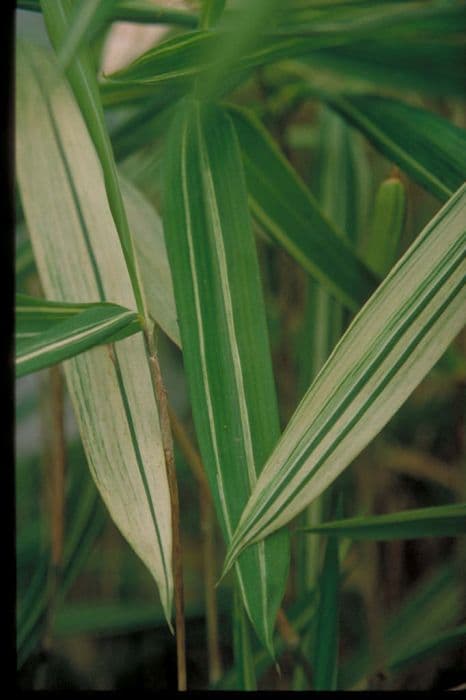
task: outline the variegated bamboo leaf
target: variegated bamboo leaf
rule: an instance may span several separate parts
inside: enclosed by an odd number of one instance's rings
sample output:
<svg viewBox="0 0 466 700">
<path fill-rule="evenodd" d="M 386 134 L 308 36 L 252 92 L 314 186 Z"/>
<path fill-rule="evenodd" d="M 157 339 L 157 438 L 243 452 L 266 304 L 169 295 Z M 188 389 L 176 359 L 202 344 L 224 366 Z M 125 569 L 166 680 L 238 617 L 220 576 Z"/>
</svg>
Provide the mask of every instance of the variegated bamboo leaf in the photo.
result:
<svg viewBox="0 0 466 700">
<path fill-rule="evenodd" d="M 260 475 L 234 536 L 224 570 L 229 568 L 241 551 L 252 542 L 261 540 L 284 525 L 325 490 L 384 426 L 441 356 L 466 322 L 466 186 L 464 184 L 424 229 L 356 317 L 303 399 Z"/>
<path fill-rule="evenodd" d="M 242 510 L 256 482 L 258 474 L 279 435 L 278 413 L 255 246 L 250 225 L 244 179 L 238 145 L 230 119 L 220 108 L 205 106 L 193 100 L 182 105 L 173 129 L 166 156 L 164 226 L 182 338 L 183 356 L 189 383 L 196 432 L 225 540 L 229 542 Z M 272 631 L 285 586 L 288 563 L 287 534 L 282 533 L 255 547 L 239 559 L 235 568 L 242 599 L 252 623 L 263 643 L 272 650 Z"/>
<path fill-rule="evenodd" d="M 81 114 L 68 87 L 47 51 L 19 42 L 17 62 L 17 127 L 16 150 L 17 174 L 22 203 L 45 296 L 63 302 L 85 303 L 110 300 L 135 312 L 136 302 L 120 242 L 108 204 L 101 167 Z M 100 492 L 115 522 L 154 576 L 166 615 L 170 619 L 172 594 L 171 553 L 171 509 L 158 413 L 144 339 L 140 334 L 120 341 L 110 350 L 106 347 L 97 347 L 63 363 L 67 382 L 90 468 Z"/>
<path fill-rule="evenodd" d="M 19 295 L 15 309 L 16 321 L 16 330 L 15 365 L 17 377 L 45 368 L 81 353 L 97 345 L 114 342 L 122 339 L 142 330 L 142 324 L 135 312 L 114 304 L 67 305 L 53 304 L 40 300 Z"/>
</svg>

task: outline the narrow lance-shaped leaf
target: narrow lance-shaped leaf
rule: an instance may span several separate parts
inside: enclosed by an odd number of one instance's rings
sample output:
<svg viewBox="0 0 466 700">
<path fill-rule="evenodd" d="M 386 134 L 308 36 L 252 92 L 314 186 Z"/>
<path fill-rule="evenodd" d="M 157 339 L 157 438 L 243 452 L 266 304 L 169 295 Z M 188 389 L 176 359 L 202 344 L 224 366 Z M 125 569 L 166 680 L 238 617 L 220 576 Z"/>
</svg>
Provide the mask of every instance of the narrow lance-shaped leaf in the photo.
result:
<svg viewBox="0 0 466 700">
<path fill-rule="evenodd" d="M 25 338 L 48 331 L 55 325 L 63 321 L 75 319 L 84 312 L 92 310 L 99 311 L 102 319 L 111 318 L 118 311 L 122 313 L 129 310 L 114 304 L 101 302 L 85 304 L 79 304 L 56 302 L 20 293 L 16 293 L 15 298 L 15 338 Z"/>
<path fill-rule="evenodd" d="M 105 122 L 95 71 L 89 51 L 84 46 L 77 54 L 67 69 L 66 74 L 97 152 L 101 164 L 107 198 L 123 251 L 138 310 L 146 320 L 147 311 L 139 273 L 125 208 L 123 202 L 111 144 Z M 40 0 L 45 22 L 50 39 L 56 50 L 60 47 L 71 29 L 70 23 L 73 12 L 73 6 L 70 0 Z"/>
<path fill-rule="evenodd" d="M 134 246 L 149 316 L 168 336 L 177 346 L 181 346 L 172 281 L 165 243 L 161 219 L 153 206 L 139 190 L 120 174 L 120 182 L 124 202 L 134 241 Z M 45 317 L 43 312 L 37 328 L 30 327 L 36 318 L 34 309 L 31 308 L 31 298 L 28 297 L 28 310 L 22 302 L 20 309 L 16 306 L 17 336 L 19 327 L 25 333 L 35 330 L 43 330 Z M 46 301 L 50 322 L 66 319 L 78 312 L 86 309 L 88 305 L 74 305 L 57 303 Z M 28 261 L 34 261 L 30 240 L 26 237 L 21 248 L 22 269 L 32 268 Z M 24 302 L 25 295 L 16 295 Z"/>
<path fill-rule="evenodd" d="M 337 520 L 306 528 L 306 532 L 333 535 L 350 538 L 354 540 L 376 540 L 411 539 L 423 537 L 432 537 L 455 536 L 466 533 L 466 503 L 456 504 L 411 510 L 377 516 L 358 517 L 342 520 Z"/>
<path fill-rule="evenodd" d="M 18 182 L 26 221 L 31 238 L 38 269 L 46 297 L 65 302 L 80 303 L 109 300 L 135 311 L 136 303 L 117 232 L 107 201 L 101 167 L 81 114 L 67 85 L 62 79 L 49 53 L 27 44 L 19 43 L 17 62 L 17 120 L 16 157 Z M 96 347 L 64 363 L 66 379 L 92 475 L 115 522 L 149 569 L 157 582 L 166 615 L 170 617 L 172 594 L 171 555 L 171 509 L 157 406 L 154 397 L 151 375 L 142 334 L 118 341 L 110 352 L 107 347 Z"/>
<path fill-rule="evenodd" d="M 202 105 L 196 101 L 187 101 L 180 108 L 168 145 L 165 161 L 164 225 L 181 331 L 184 362 L 189 384 L 196 432 L 210 483 L 218 517 L 227 543 L 230 539 L 261 468 L 279 436 L 279 421 L 256 252 L 249 220 L 246 193 L 238 145 L 230 119 L 220 108 Z M 271 650 L 273 625 L 285 586 L 288 563 L 288 542 L 286 533 L 254 547 L 239 559 L 236 569 L 237 580 L 246 610 L 262 642 Z"/>
<path fill-rule="evenodd" d="M 42 322 L 49 324 L 47 328 L 38 332 L 29 332 L 17 327 L 15 355 L 16 376 L 19 377 L 53 365 L 103 343 L 115 342 L 142 330 L 142 325 L 136 313 L 117 305 L 109 304 L 96 304 L 50 326 L 50 309 L 45 304 L 44 313 L 41 318 Z M 38 326 L 40 314 L 39 307 L 36 307 L 34 323 Z"/>
<path fill-rule="evenodd" d="M 216 23 L 220 17 L 224 9 L 225 4 L 225 0 L 203 0 L 199 23 L 201 29 L 207 29 Z"/>
<path fill-rule="evenodd" d="M 317 67 L 328 64 L 337 70 L 364 78 L 367 74 L 377 85 L 382 81 L 396 87 L 406 85 L 441 94 L 462 94 L 464 90 L 462 75 L 457 63 L 461 64 L 461 47 L 456 40 L 460 25 L 464 28 L 464 13 L 460 7 L 438 7 L 383 8 L 369 17 L 365 15 L 356 21 L 327 22 L 313 18 L 311 31 L 297 29 L 293 34 L 280 32 L 280 26 L 273 14 L 277 6 L 274 0 L 257 1 L 239 0 L 235 13 L 225 13 L 216 31 L 199 31 L 173 38 L 148 51 L 128 67 L 109 76 L 110 80 L 126 84 L 137 83 L 144 85 L 178 82 L 202 75 L 203 80 L 200 84 L 204 97 L 227 91 L 240 82 L 255 68 L 282 60 L 299 59 Z M 426 60 L 437 81 L 425 75 Z M 402 40 L 407 47 L 404 52 L 400 44 Z M 437 30 L 432 38 L 433 28 L 437 25 Z M 424 24 L 424 33 L 419 32 Z"/>
<path fill-rule="evenodd" d="M 236 680 L 236 689 L 249 691 L 257 689 L 254 664 L 254 660 L 251 643 L 251 636 L 248 629 L 249 622 L 242 603 L 236 590 L 234 594 L 233 619 L 233 637 Z"/>
<path fill-rule="evenodd" d="M 464 184 L 425 228 L 353 321 L 300 404 L 260 476 L 242 516 L 227 557 L 225 569 L 229 568 L 236 557 L 249 543 L 259 540 L 283 526 L 323 491 L 351 462 L 390 419 L 436 362 L 462 328 L 466 319 L 465 253 L 466 241 L 466 186 Z"/>
<path fill-rule="evenodd" d="M 252 213 L 266 232 L 347 307 L 352 310 L 358 309 L 376 287 L 377 279 L 353 251 L 351 245 L 344 240 L 344 235 L 329 219 L 320 208 L 316 200 L 259 123 L 245 111 L 231 107 L 229 112 L 233 120 L 240 143 Z"/>
<path fill-rule="evenodd" d="M 178 10 L 152 4 L 152 0 L 119 0 L 112 7 L 110 16 L 113 21 L 155 24 L 169 24 L 180 25 L 186 27 L 195 28 L 198 23 L 198 18 L 197 14 L 183 10 Z M 40 0 L 18 0 L 17 8 L 37 12 L 41 12 L 41 5 Z"/>
<path fill-rule="evenodd" d="M 445 201 L 459 188 L 466 178 L 466 131 L 456 126 L 440 116 L 423 109 L 397 100 L 371 95 L 351 96 L 328 97 L 329 103 L 346 119 L 359 130 L 390 160 L 396 163 L 403 171 L 440 200 Z"/>
<path fill-rule="evenodd" d="M 62 68 L 66 68 L 75 54 L 82 46 L 86 42 L 90 42 L 111 15 L 118 0 L 105 0 L 105 3 L 100 0 L 86 0 L 86 2 L 76 3 L 74 4 L 72 13 L 69 18 L 69 29 L 65 36 L 58 52 L 58 61 Z"/>
<path fill-rule="evenodd" d="M 331 538 L 326 542 L 325 556 L 319 582 L 319 590 L 320 596 L 317 610 L 313 650 L 313 690 L 336 690 L 337 682 L 339 635 L 339 611 L 340 607 L 339 592 L 340 583 L 338 542 L 337 538 Z"/>
</svg>

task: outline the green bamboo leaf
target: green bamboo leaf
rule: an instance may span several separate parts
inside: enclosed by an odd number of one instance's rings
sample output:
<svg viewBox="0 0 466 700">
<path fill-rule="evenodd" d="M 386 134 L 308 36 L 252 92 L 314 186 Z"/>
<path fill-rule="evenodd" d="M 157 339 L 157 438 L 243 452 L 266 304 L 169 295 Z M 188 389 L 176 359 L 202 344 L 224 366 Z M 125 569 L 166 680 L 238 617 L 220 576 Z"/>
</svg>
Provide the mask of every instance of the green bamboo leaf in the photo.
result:
<svg viewBox="0 0 466 700">
<path fill-rule="evenodd" d="M 374 270 L 374 273 L 382 277 L 387 274 L 396 259 L 397 252 L 404 225 L 406 200 L 405 189 L 398 177 L 390 177 L 382 183 L 377 193 L 375 203 L 370 235 L 364 248 L 364 257 L 369 267 Z"/>
<path fill-rule="evenodd" d="M 460 41 L 451 40 L 447 37 L 431 38 L 417 38 L 415 34 L 395 41 L 388 37 L 377 38 L 368 34 L 367 39 L 313 51 L 306 56 L 302 49 L 301 53 L 302 59 L 311 70 L 313 79 L 325 89 L 335 78 L 340 84 L 340 91 L 348 89 L 348 83 L 364 84 L 366 92 L 383 87 L 392 89 L 403 90 L 409 96 L 413 90 L 427 95 L 464 98 L 465 91 L 462 64 L 463 48 Z"/>
<path fill-rule="evenodd" d="M 337 684 L 339 625 L 339 566 L 338 543 L 337 538 L 331 538 L 327 541 L 324 561 L 319 583 L 320 600 L 317 611 L 314 641 L 313 667 L 313 690 L 336 690 Z"/>
<path fill-rule="evenodd" d="M 23 224 L 16 224 L 15 267 L 15 283 L 16 289 L 20 289 L 24 288 L 24 282 L 34 271 L 34 259 L 30 242 Z"/>
<path fill-rule="evenodd" d="M 308 532 L 332 535 L 350 538 L 354 540 L 373 540 L 412 539 L 421 537 L 456 536 L 466 533 L 466 503 L 438 506 L 376 516 L 360 517 L 324 523 L 304 529 Z"/>
<path fill-rule="evenodd" d="M 142 24 L 171 24 L 194 28 L 198 25 L 198 18 L 197 14 L 182 10 L 178 10 L 154 5 L 151 0 L 118 0 L 113 5 L 110 14 L 112 21 L 129 22 L 134 22 Z M 37 12 L 41 12 L 41 7 L 40 0 L 18 0 L 17 5 L 18 9 L 22 9 Z"/>
<path fill-rule="evenodd" d="M 329 98 L 330 104 L 356 128 L 360 130 L 374 145 L 380 151 L 417 182 L 442 201 L 446 200 L 459 188 L 466 178 L 466 131 L 452 124 L 445 119 L 428 111 L 397 100 L 376 96 L 364 95 L 350 97 L 345 96 Z"/>
<path fill-rule="evenodd" d="M 96 304 L 89 308 L 78 312 L 66 320 L 56 323 L 41 332 L 32 333 L 20 329 L 16 336 L 16 350 L 15 365 L 17 377 L 49 367 L 104 343 L 111 343 L 129 336 L 142 330 L 142 325 L 136 313 L 117 305 L 109 304 Z M 44 324 L 50 324 L 50 311 L 45 304 L 43 317 L 37 306 L 34 323 L 38 324 L 41 319 Z"/>
<path fill-rule="evenodd" d="M 259 472 L 279 435 L 279 421 L 256 252 L 249 219 L 246 193 L 238 145 L 230 119 L 220 108 L 203 106 L 196 101 L 188 101 L 180 106 L 165 159 L 164 225 L 180 325 L 184 362 L 189 384 L 196 430 L 223 534 L 228 544 Z M 272 631 L 285 584 L 288 565 L 288 541 L 285 532 L 252 549 L 236 565 L 237 580 L 248 615 L 262 642 L 271 650 Z"/>
<path fill-rule="evenodd" d="M 216 23 L 222 14 L 226 0 L 203 0 L 199 24 L 201 29 L 207 29 Z"/>
<path fill-rule="evenodd" d="M 371 17 L 366 13 L 356 21 L 318 22 L 313 18 L 311 30 L 299 28 L 293 33 L 282 31 L 276 17 L 272 13 L 276 8 L 269 2 L 243 3 L 232 16 L 224 17 L 217 31 L 198 31 L 171 39 L 150 50 L 125 69 L 109 76 L 109 80 L 129 84 L 135 82 L 143 85 L 169 83 L 202 75 L 201 87 L 203 96 L 211 96 L 220 89 L 224 93 L 241 81 L 255 68 L 284 60 L 299 59 L 313 68 L 327 66 L 336 71 L 368 79 L 377 85 L 382 82 L 394 87 L 407 86 L 439 94 L 464 95 L 464 84 L 461 68 L 462 47 L 456 39 L 458 34 L 465 30 L 463 9 L 457 6 L 393 8 L 376 10 Z M 426 64 L 430 70 L 426 75 Z"/>
<path fill-rule="evenodd" d="M 236 689 L 240 690 L 253 691 L 257 690 L 257 686 L 255 672 L 251 641 L 250 624 L 247 617 L 242 603 L 235 589 L 234 597 L 233 616 L 233 638 L 236 678 Z"/>
<path fill-rule="evenodd" d="M 135 312 L 136 302 L 117 232 L 107 201 L 101 166 L 85 124 L 71 92 L 59 74 L 49 53 L 31 45 L 18 42 L 16 97 L 17 132 L 16 145 L 17 177 L 24 211 L 45 296 L 60 301 L 78 303 L 110 300 Z M 171 555 L 171 512 L 158 412 L 152 388 L 152 380 L 143 336 L 139 334 L 118 342 L 111 353 L 107 347 L 97 347 L 65 362 L 65 374 L 90 468 L 100 492 L 115 522 L 156 579 L 166 616 L 170 618 L 172 594 Z"/>
<path fill-rule="evenodd" d="M 424 229 L 356 317 L 303 399 L 260 475 L 234 536 L 225 565 L 227 571 L 238 554 L 251 542 L 260 540 L 284 525 L 318 496 L 351 462 L 396 412 L 462 329 L 466 319 L 465 257 L 466 235 L 466 186 L 464 184 Z"/>
<path fill-rule="evenodd" d="M 349 244 L 344 239 L 344 235 L 330 220 L 318 205 L 317 201 L 258 122 L 243 110 L 231 106 L 230 111 L 240 143 L 252 213 L 267 233 L 296 259 L 302 266 L 335 295 L 337 299 L 352 310 L 358 309 L 376 287 L 377 281 L 373 274 L 356 255 Z"/>
<path fill-rule="evenodd" d="M 117 305 L 96 303 L 92 304 L 76 304 L 55 302 L 20 293 L 16 293 L 15 302 L 15 337 L 26 338 L 50 330 L 54 325 L 63 321 L 72 319 L 84 312 L 92 309 L 101 310 L 103 320 L 107 312 L 111 316 L 117 310 L 128 311 Z"/>
<path fill-rule="evenodd" d="M 85 0 L 87 2 L 75 3 L 72 12 L 69 17 L 69 29 L 60 47 L 57 55 L 59 64 L 63 69 L 67 68 L 70 62 L 84 43 L 90 42 L 110 18 L 118 0 L 105 0 L 105 3 L 100 0 Z"/>
</svg>

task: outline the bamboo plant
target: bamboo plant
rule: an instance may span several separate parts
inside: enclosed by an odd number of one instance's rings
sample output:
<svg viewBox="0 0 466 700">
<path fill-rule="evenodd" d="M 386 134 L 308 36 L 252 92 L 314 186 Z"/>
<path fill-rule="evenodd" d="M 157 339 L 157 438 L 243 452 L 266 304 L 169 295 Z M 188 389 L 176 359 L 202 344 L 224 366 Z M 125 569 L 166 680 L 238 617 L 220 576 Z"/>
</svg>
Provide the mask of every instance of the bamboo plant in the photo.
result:
<svg viewBox="0 0 466 700">
<path fill-rule="evenodd" d="M 293 688 L 333 689 L 353 687 L 372 671 L 365 645 L 353 670 L 338 658 L 339 607 L 355 542 L 442 537 L 459 538 L 466 532 L 466 505 L 460 488 L 450 501 L 382 514 L 346 508 L 356 459 L 367 448 L 372 449 L 419 385 L 448 353 L 457 358 L 455 342 L 466 321 L 466 131 L 457 123 L 464 97 L 459 48 L 466 32 L 464 3 L 442 1 L 391 3 L 242 0 L 206 0 L 178 10 L 144 0 L 26 0 L 17 7 L 42 17 L 49 47 L 18 37 L 16 59 L 16 136 L 17 220 L 16 377 L 61 364 L 91 475 L 111 518 L 153 577 L 169 630 L 177 636 L 178 689 L 187 688 L 180 513 L 189 505 L 179 501 L 172 432 L 200 484 L 206 518 L 211 503 L 224 544 L 224 561 L 207 593 L 210 635 L 215 634 L 215 597 L 226 585 L 232 592 L 233 669 L 222 674 L 218 658 L 210 681 L 222 687 L 257 689 L 263 670 L 276 668 L 285 649 L 293 653 Z M 277 387 L 273 310 L 274 266 L 286 259 L 305 289 L 295 357 L 299 370 L 293 414 L 284 419 Z M 127 66 L 107 75 L 99 69 L 100 53 L 114 21 L 166 26 L 165 36 Z M 413 637 L 413 648 L 395 649 L 391 628 L 383 629 L 387 664 L 399 669 L 412 658 L 460 645 L 464 630 L 455 607 L 446 630 L 434 620 L 425 637 Z M 177 399 L 166 388 L 158 351 L 165 335 L 181 351 L 193 426 L 181 425 L 172 408 Z M 46 604 L 41 590 L 21 605 L 20 665 L 33 649 Z M 311 158 L 312 177 L 296 156 L 291 133 L 298 124 Z M 425 191 L 431 217 L 417 218 L 407 234 L 407 215 Z M 40 295 L 24 285 L 25 276 L 38 274 Z M 285 275 L 280 283 L 285 296 L 292 279 Z M 305 127 L 292 119 L 302 109 Z M 66 550 L 64 579 L 72 555 Z"/>
</svg>

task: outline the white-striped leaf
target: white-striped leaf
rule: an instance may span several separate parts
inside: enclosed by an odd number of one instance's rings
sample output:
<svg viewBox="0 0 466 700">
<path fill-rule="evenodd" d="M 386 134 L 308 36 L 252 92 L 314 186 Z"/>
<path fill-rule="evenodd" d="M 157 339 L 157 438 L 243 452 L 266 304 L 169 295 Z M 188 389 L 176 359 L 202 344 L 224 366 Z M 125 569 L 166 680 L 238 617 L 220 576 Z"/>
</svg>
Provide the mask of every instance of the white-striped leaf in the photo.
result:
<svg viewBox="0 0 466 700">
<path fill-rule="evenodd" d="M 134 311 L 136 304 L 121 245 L 108 204 L 101 167 L 81 114 L 69 89 L 49 53 L 28 44 L 18 43 L 16 98 L 17 131 L 16 146 L 17 176 L 24 211 L 38 269 L 46 297 L 61 301 L 79 303 L 110 300 Z M 63 363 L 67 382 L 90 468 L 102 496 L 116 524 L 152 573 L 157 583 L 166 615 L 170 618 L 172 595 L 171 552 L 171 509 L 157 407 L 152 388 L 152 380 L 143 336 L 140 334 L 117 342 L 112 351 L 105 347 L 97 347 Z"/>
<path fill-rule="evenodd" d="M 220 108 L 203 105 L 196 101 L 186 101 L 180 108 L 168 145 L 165 162 L 164 226 L 182 338 L 184 364 L 189 384 L 196 432 L 225 541 L 229 542 L 259 472 L 279 436 L 279 420 L 256 251 L 250 224 L 245 186 L 239 149 L 231 120 Z M 242 599 L 252 623 L 263 643 L 271 650 L 273 626 L 285 587 L 288 562 L 288 541 L 285 532 L 247 551 L 239 560 L 236 572 Z"/>
<path fill-rule="evenodd" d="M 303 399 L 260 475 L 234 536 L 225 565 L 226 571 L 242 550 L 252 542 L 261 540 L 287 523 L 320 494 L 351 462 L 389 420 L 432 367 L 462 328 L 466 320 L 465 252 L 466 248 L 466 185 L 463 185 L 426 227 L 356 317 Z"/>
<path fill-rule="evenodd" d="M 180 348 L 181 346 L 171 274 L 165 243 L 162 222 L 156 210 L 141 192 L 121 174 L 119 178 L 124 202 L 133 238 L 137 262 L 149 316 L 168 336 Z M 31 244 L 29 238 L 25 238 L 16 257 L 16 277 L 18 285 L 19 276 L 31 269 L 34 259 Z M 47 302 L 51 320 L 64 320 L 78 311 L 86 309 L 86 305 L 57 304 L 52 311 L 51 302 Z M 26 321 L 24 309 L 16 320 L 23 326 Z M 28 324 L 34 321 L 32 317 L 28 319 Z M 38 330 L 44 329 L 41 322 Z M 28 332 L 29 328 L 23 328 L 24 332 Z M 18 305 L 16 309 L 18 315 Z"/>
<path fill-rule="evenodd" d="M 15 365 L 17 378 L 63 361 L 100 344 L 115 342 L 142 330 L 142 325 L 136 313 L 115 304 L 67 305 L 51 304 L 39 299 L 32 299 L 33 303 L 27 303 L 32 298 L 23 297 L 16 309 L 16 330 Z"/>
</svg>

